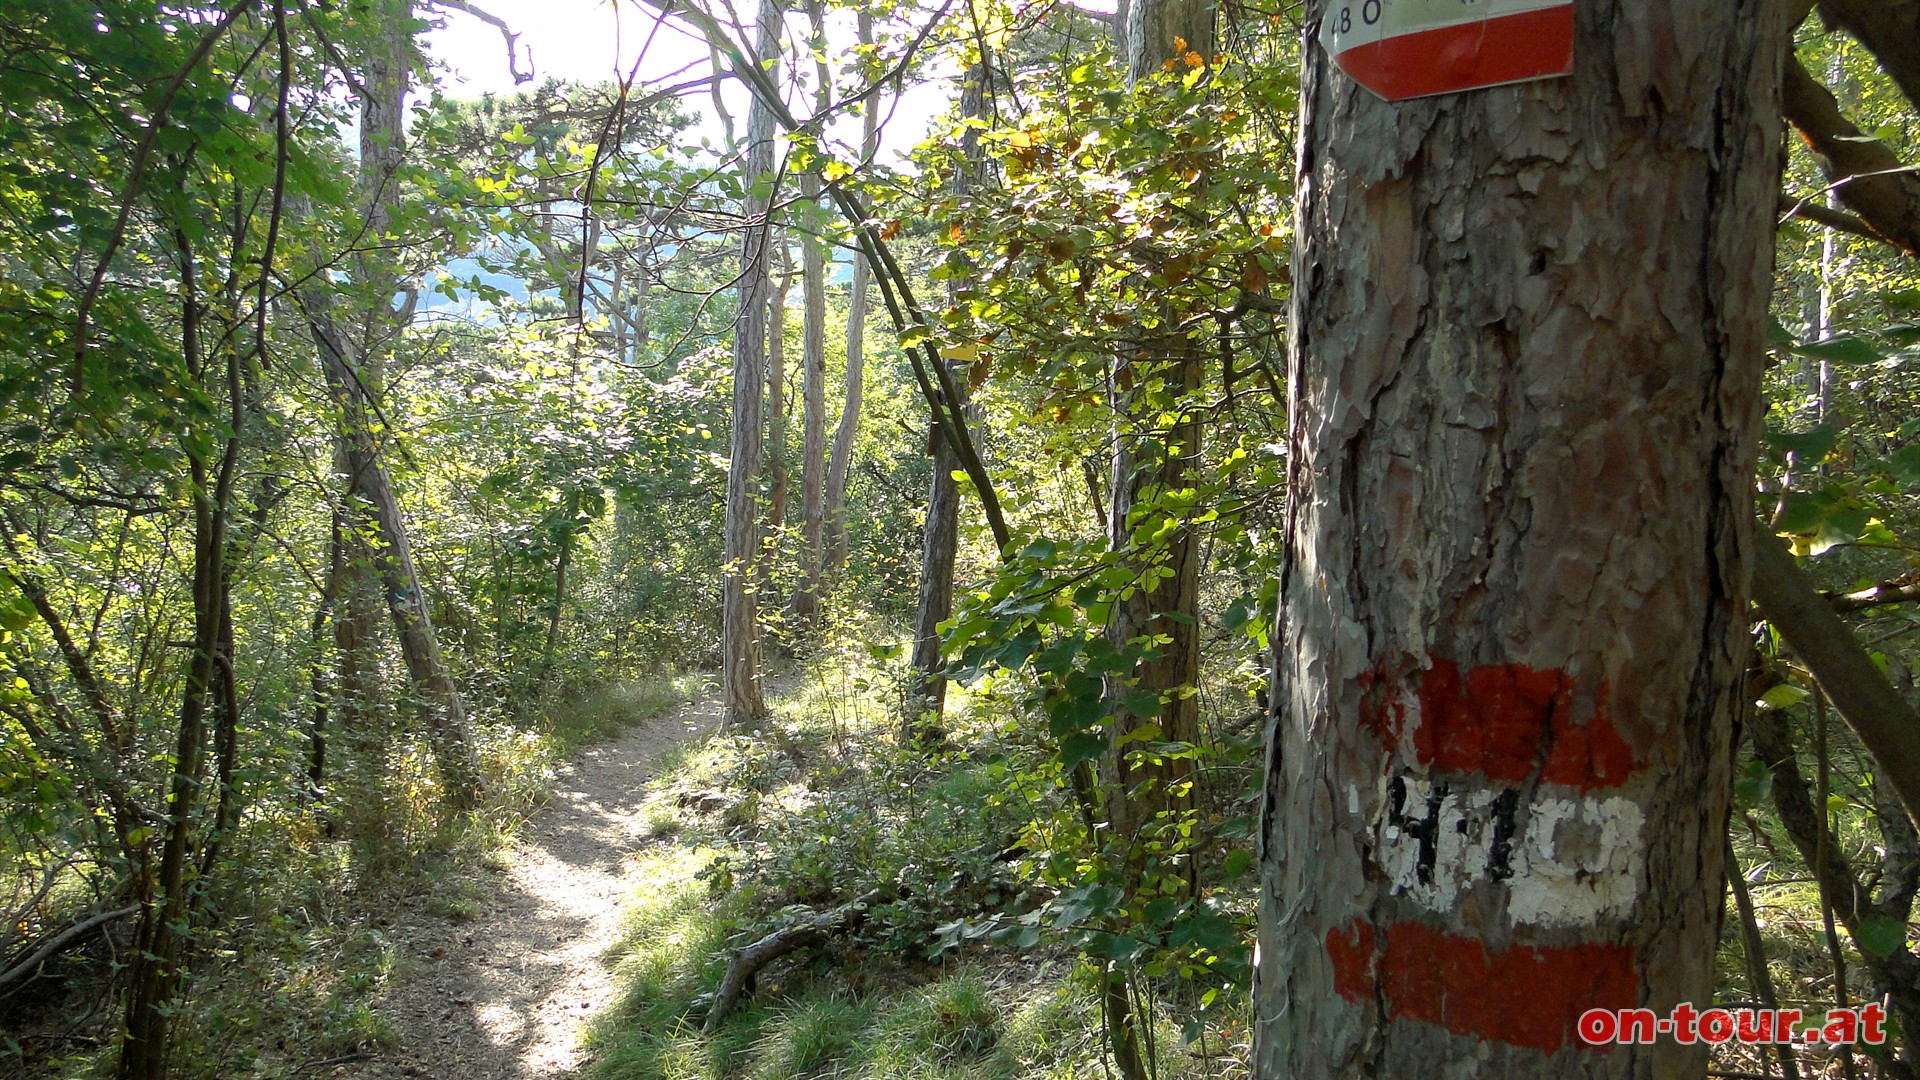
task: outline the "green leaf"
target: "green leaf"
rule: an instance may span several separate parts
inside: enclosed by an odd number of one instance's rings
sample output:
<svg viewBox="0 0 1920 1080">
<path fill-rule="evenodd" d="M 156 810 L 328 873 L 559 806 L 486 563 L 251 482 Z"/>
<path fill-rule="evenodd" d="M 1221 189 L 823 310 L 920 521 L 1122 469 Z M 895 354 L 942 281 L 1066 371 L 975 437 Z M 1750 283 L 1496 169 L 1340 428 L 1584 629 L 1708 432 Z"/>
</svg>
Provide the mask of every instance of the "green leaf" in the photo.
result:
<svg viewBox="0 0 1920 1080">
<path fill-rule="evenodd" d="M 1853 938 L 1864 954 L 1877 959 L 1889 957 L 1906 944 L 1906 926 L 1904 922 L 1894 918 L 1881 916 L 1863 920 Z"/>
<path fill-rule="evenodd" d="M 25 596 L 8 587 L 8 595 L 0 598 L 0 630 L 15 632 L 23 630 L 34 622 L 37 616 L 34 608 Z"/>
<path fill-rule="evenodd" d="M 1843 364 L 1860 364 L 1875 363 L 1885 359 L 1884 353 L 1866 338 L 1852 335 L 1840 335 L 1818 342 L 1802 343 L 1791 348 L 1796 355 Z"/>
<path fill-rule="evenodd" d="M 1068 736 L 1062 744 L 1058 757 L 1063 772 L 1070 772 L 1082 763 L 1098 759 L 1106 751 L 1107 741 L 1105 737 L 1097 733 L 1082 731 Z"/>
<path fill-rule="evenodd" d="M 1754 809 L 1764 804 L 1771 791 L 1772 773 L 1765 762 L 1756 759 L 1746 762 L 1735 779 L 1734 792 L 1736 805 L 1744 809 Z"/>
<path fill-rule="evenodd" d="M 1797 704 L 1808 696 L 1808 690 L 1790 683 L 1782 683 L 1771 688 L 1758 699 L 1763 704 L 1773 709 L 1787 708 Z"/>
<path fill-rule="evenodd" d="M 1245 874 L 1252 864 L 1252 853 L 1243 848 L 1237 848 L 1228 852 L 1222 862 L 1222 873 L 1225 880 L 1230 881 L 1236 880 Z"/>
<path fill-rule="evenodd" d="M 1835 426 L 1822 424 L 1804 432 L 1789 432 L 1769 426 L 1765 435 L 1766 444 L 1782 456 L 1791 454 L 1802 463 L 1812 463 L 1824 458 L 1831 452 L 1837 440 L 1839 432 Z"/>
<path fill-rule="evenodd" d="M 1825 496 L 1796 491 L 1788 496 L 1776 523 L 1779 532 L 1797 535 L 1810 535 L 1818 531 L 1828 514 L 1829 501 Z"/>
</svg>

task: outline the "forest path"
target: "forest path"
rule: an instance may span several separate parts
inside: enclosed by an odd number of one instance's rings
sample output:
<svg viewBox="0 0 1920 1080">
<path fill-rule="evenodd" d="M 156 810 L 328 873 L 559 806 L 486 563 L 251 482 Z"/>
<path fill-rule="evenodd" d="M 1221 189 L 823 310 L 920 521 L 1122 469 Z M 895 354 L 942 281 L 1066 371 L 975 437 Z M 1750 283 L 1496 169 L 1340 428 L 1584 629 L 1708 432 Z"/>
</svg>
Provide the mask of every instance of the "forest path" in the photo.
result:
<svg viewBox="0 0 1920 1080">
<path fill-rule="evenodd" d="M 333 1067 L 329 1075 L 356 1078 L 428 1077 L 434 1080 L 528 1080 L 572 1076 L 589 1060 L 581 1044 L 586 1022 L 611 1000 L 616 986 L 602 957 L 619 936 L 621 903 L 635 885 L 632 857 L 645 843 L 641 806 L 643 787 L 663 752 L 717 730 L 723 711 L 718 698 L 693 702 L 638 724 L 607 744 L 589 748 L 554 779 L 552 802 L 535 814 L 509 854 L 504 872 L 489 877 L 476 917 L 461 924 L 431 917 L 395 931 L 411 963 L 375 1007 L 395 1027 L 400 1046 L 363 1061 Z"/>
</svg>

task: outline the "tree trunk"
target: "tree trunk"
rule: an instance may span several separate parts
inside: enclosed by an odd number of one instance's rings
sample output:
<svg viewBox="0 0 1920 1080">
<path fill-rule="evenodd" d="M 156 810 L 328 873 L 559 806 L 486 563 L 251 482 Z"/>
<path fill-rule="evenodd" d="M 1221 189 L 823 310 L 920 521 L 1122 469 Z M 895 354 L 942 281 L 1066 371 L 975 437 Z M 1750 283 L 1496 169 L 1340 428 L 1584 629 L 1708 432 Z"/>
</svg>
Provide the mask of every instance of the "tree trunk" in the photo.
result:
<svg viewBox="0 0 1920 1080">
<path fill-rule="evenodd" d="M 227 541 L 232 485 L 246 419 L 237 354 L 225 349 L 231 402 L 230 427 L 217 465 L 205 451 L 187 451 L 195 523 L 191 585 L 194 629 L 166 792 L 166 821 L 157 876 L 142 872 L 134 883 L 141 906 L 134 951 L 128 963 L 125 1026 L 115 1075 L 121 1080 L 162 1080 L 168 1073 L 171 1029 L 195 920 L 188 894 L 192 854 L 197 838 L 207 745 L 207 714 L 216 704 L 221 631 L 230 602 Z M 188 370 L 206 376 L 199 334 L 204 309 L 195 285 L 199 269 L 192 246 L 182 231 L 175 234 L 182 278 L 181 345 Z"/>
<path fill-rule="evenodd" d="M 329 388 L 342 409 L 335 459 L 346 489 L 345 508 L 349 537 L 372 534 L 373 557 L 348 559 L 340 585 L 341 612 L 334 622 L 339 652 L 343 726 L 369 732 L 377 669 L 372 598 L 377 588 L 389 610 L 411 679 L 426 708 L 429 737 L 450 807 L 471 808 L 477 796 L 478 774 L 467 735 L 464 704 L 444 664 L 428 608 L 411 558 L 410 541 L 378 449 L 375 400 L 383 358 L 404 328 L 405 314 L 394 310 L 391 299 L 400 289 L 398 271 L 385 239 L 397 196 L 398 173 L 405 157 L 404 118 L 413 53 L 411 4 L 404 0 L 382 0 L 371 17 L 379 32 L 368 49 L 360 79 L 360 162 L 356 185 L 371 244 L 353 260 L 361 304 L 354 325 L 358 341 L 350 341 L 330 317 L 332 297 L 319 289 L 308 289 L 301 298 Z M 357 740 L 377 755 L 383 751 L 370 740 Z M 349 551 L 365 546 L 350 538 Z M 369 778 L 379 788 L 378 772 Z"/>
<path fill-rule="evenodd" d="M 793 611 L 805 627 L 818 612 L 824 524 L 824 484 L 826 460 L 825 359 L 825 249 L 816 236 L 803 237 L 803 336 L 802 369 L 803 422 L 802 465 L 802 521 L 800 551 L 801 582 L 793 600 Z M 821 182 L 816 173 L 802 176 L 802 193 L 817 201 Z"/>
<path fill-rule="evenodd" d="M 823 577 L 832 579 L 844 565 L 847 559 L 846 494 L 855 437 L 858 433 L 864 383 L 864 344 L 871 271 L 863 251 L 855 249 L 846 326 L 845 396 L 827 467 L 824 496 Z M 863 116 L 862 161 L 870 160 L 876 152 L 880 103 L 877 97 L 867 102 Z M 873 16 L 864 8 L 857 14 L 859 43 L 868 46 L 873 40 Z"/>
<path fill-rule="evenodd" d="M 902 729 L 903 741 L 913 745 L 936 745 L 945 739 L 944 704 L 946 684 L 938 625 L 951 615 L 960 491 L 953 474 L 959 467 L 958 458 L 948 442 L 939 434 L 937 418 L 929 435 L 932 477 L 923 531 L 923 549 L 910 659 L 911 677 Z"/>
<path fill-rule="evenodd" d="M 580 509 L 580 497 L 577 492 L 570 495 L 565 506 L 566 519 L 559 543 L 554 576 L 554 593 L 542 651 L 542 670 L 539 682 L 542 692 L 550 680 L 557 653 L 570 568 L 578 531 L 577 520 Z"/>
<path fill-rule="evenodd" d="M 1191 340 L 1178 328 L 1190 313 L 1162 304 L 1155 324 L 1134 327 L 1135 340 L 1115 357 L 1108 388 L 1116 426 L 1110 476 L 1111 508 L 1107 521 L 1110 548 L 1144 585 L 1113 602 L 1106 633 L 1116 651 L 1139 653 L 1130 678 L 1107 679 L 1111 744 L 1105 761 L 1108 815 L 1115 835 L 1131 843 L 1156 822 L 1171 826 L 1171 817 L 1192 806 L 1193 760 L 1189 757 L 1156 757 L 1143 749 L 1146 742 L 1198 743 L 1198 560 L 1194 528 L 1184 524 L 1164 531 L 1168 519 L 1189 514 L 1188 501 L 1167 502 L 1190 484 L 1189 471 L 1202 455 L 1202 433 L 1195 409 L 1204 380 L 1204 342 Z M 1134 0 L 1126 35 L 1130 84 L 1146 78 L 1188 51 L 1212 54 L 1213 4 L 1191 0 Z"/>
<path fill-rule="evenodd" d="M 343 426 L 350 438 L 348 460 L 352 493 L 366 504 L 379 532 L 373 561 L 412 682 L 425 707 L 430 741 L 448 804 L 457 809 L 471 809 L 478 795 L 478 774 L 469 739 L 463 700 L 445 668 L 430 612 L 414 566 L 406 527 L 375 440 L 373 410 L 346 350 L 350 348 L 320 307 L 309 308 L 310 326 L 330 389 L 343 413 Z"/>
<path fill-rule="evenodd" d="M 337 585 L 338 611 L 334 619 L 338 723 L 354 755 L 346 770 L 355 786 L 346 807 L 355 833 L 363 836 L 384 830 L 385 775 L 390 738 L 381 705 L 380 586 L 367 538 L 378 530 L 353 490 L 352 433 L 343 427 L 335 436 L 334 469 L 343 487 L 338 505 L 344 518 L 346 556 Z M 404 111 L 409 85 L 410 9 L 392 0 L 382 0 L 368 18 L 380 29 L 364 57 L 358 77 L 359 151 L 356 185 L 369 241 L 351 263 L 358 280 L 383 284 L 369 288 L 369 308 L 356 327 L 360 355 L 370 361 L 362 377 L 381 382 L 382 357 L 396 327 L 384 307 L 397 288 L 397 276 L 380 240 L 389 223 L 398 169 L 404 158 Z"/>
<path fill-rule="evenodd" d="M 1276 712 L 1268 749 L 1254 1063 L 1256 1077 L 1674 1077 L 1703 1074 L 1704 1043 L 1585 1047 L 1574 1025 L 1588 1007 L 1669 1009 L 1714 991 L 1733 720 L 1742 699 L 1754 462 L 1777 191 L 1783 7 L 1760 0 L 1680 0 L 1662 5 L 1593 0 L 1578 5 L 1572 77 L 1389 105 L 1346 78 L 1311 41 L 1303 81 L 1292 336 L 1287 544 L 1275 645 Z"/>
<path fill-rule="evenodd" d="M 936 414 L 931 422 L 928 439 L 931 462 L 930 490 L 923 531 L 923 550 L 910 660 L 911 674 L 901 732 L 903 742 L 930 747 L 945 740 L 944 707 L 946 684 L 938 626 L 951 615 L 958 534 L 959 483 L 954 475 L 962 465 Z M 991 69 L 985 62 L 970 66 L 962 75 L 961 113 L 965 118 L 985 115 L 985 82 Z M 969 128 L 964 136 L 963 159 L 950 185 L 951 192 L 962 199 L 975 182 L 981 158 L 977 129 Z M 953 377 L 947 382 L 959 389 L 962 399 L 969 384 L 965 371 L 943 358 Z M 955 282 L 949 286 L 950 296 L 957 287 Z"/>
<path fill-rule="evenodd" d="M 734 335 L 732 427 L 725 530 L 727 564 L 723 608 L 723 679 L 726 701 L 724 724 L 727 729 L 758 728 L 767 716 L 758 673 L 759 649 L 755 566 L 759 556 L 756 497 L 761 464 L 767 304 L 769 285 L 766 217 L 771 193 L 755 190 L 773 175 L 774 116 L 757 97 L 748 111 L 746 170 L 748 194 L 743 207 L 742 261 Z M 757 57 L 765 63 L 779 56 L 780 10 L 774 0 L 763 0 L 757 16 Z"/>
<path fill-rule="evenodd" d="M 826 285 L 826 250 L 823 239 L 813 231 L 802 232 L 803 337 L 802 346 L 803 441 L 802 446 L 802 528 L 799 554 L 801 578 L 791 607 L 803 630 L 810 627 L 818 611 L 823 561 L 824 517 L 824 485 L 827 462 L 825 385 Z M 811 46 L 815 59 L 815 113 L 824 116 L 832 104 L 823 0 L 809 0 L 808 8 L 812 32 Z M 822 177 L 815 171 L 801 176 L 801 194 L 823 221 L 831 209 L 822 201 Z"/>
<path fill-rule="evenodd" d="M 775 233 L 769 225 L 769 258 L 777 261 L 777 268 L 771 266 L 771 297 L 766 318 L 767 424 L 766 462 L 769 479 L 769 489 L 766 516 L 769 535 L 777 538 L 785 528 L 790 488 L 786 388 L 785 316 L 792 278 L 790 254 L 784 232 Z M 764 563 L 761 567 L 763 580 L 772 568 Z"/>
<path fill-rule="evenodd" d="M 309 798 L 317 805 L 323 796 L 327 779 L 328 730 L 332 692 L 326 677 L 326 657 L 325 636 L 330 623 L 338 616 L 335 610 L 342 577 L 343 553 L 340 516 L 336 511 L 332 516 L 328 550 L 328 571 L 324 586 L 310 623 L 309 644 L 312 654 L 309 664 L 309 689 L 311 708 L 307 770 Z"/>
</svg>

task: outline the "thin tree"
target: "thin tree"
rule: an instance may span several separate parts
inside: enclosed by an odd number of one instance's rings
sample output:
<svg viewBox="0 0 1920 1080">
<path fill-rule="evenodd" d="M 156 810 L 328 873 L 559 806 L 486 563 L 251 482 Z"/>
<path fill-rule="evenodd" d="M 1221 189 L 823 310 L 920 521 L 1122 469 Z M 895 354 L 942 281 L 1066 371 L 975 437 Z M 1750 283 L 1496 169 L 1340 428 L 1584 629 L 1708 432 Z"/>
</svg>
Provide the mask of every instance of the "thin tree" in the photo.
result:
<svg viewBox="0 0 1920 1080">
<path fill-rule="evenodd" d="M 1265 804 L 1254 1074 L 1267 1080 L 1427 1075 L 1629 1077 L 1703 1075 L 1705 1044 L 1583 1046 L 1575 1025 L 1587 1008 L 1668 1010 L 1714 993 L 1734 720 L 1746 667 L 1754 464 L 1779 172 L 1784 6 L 1763 0 L 1583 1 L 1570 11 L 1573 72 L 1564 78 L 1389 104 L 1348 79 L 1310 39 L 1301 90 L 1288 453 L 1288 529 L 1275 640 L 1275 712 Z"/>
<path fill-rule="evenodd" d="M 864 342 L 872 271 L 863 250 L 855 248 L 846 322 L 846 358 L 843 405 L 835 433 L 826 475 L 824 498 L 823 576 L 831 578 L 844 566 L 847 556 L 846 495 L 855 437 L 858 433 L 864 387 Z M 879 102 L 877 94 L 862 106 L 862 161 L 871 161 L 877 149 Z M 863 7 L 856 16 L 859 45 L 872 45 L 874 31 L 872 13 Z"/>
<path fill-rule="evenodd" d="M 788 420 L 786 346 L 786 314 L 793 276 L 790 251 L 785 231 L 768 225 L 768 257 L 776 264 L 769 270 L 771 286 L 766 319 L 767 435 L 765 458 L 768 486 L 766 518 L 768 535 L 777 539 L 786 527 L 791 477 L 788 452 Z M 763 560 L 760 569 L 763 582 L 772 569 L 767 560 Z"/>
<path fill-rule="evenodd" d="M 733 403 L 725 530 L 727 564 L 723 603 L 723 680 L 726 702 L 724 724 L 729 728 L 757 728 L 768 715 L 759 681 L 759 635 L 755 567 L 759 558 L 757 490 L 762 456 L 767 304 L 770 283 L 767 216 L 771 200 L 775 118 L 768 104 L 757 94 L 748 112 L 740 273 L 732 355 Z M 774 0 L 763 0 L 756 21 L 756 55 L 769 79 L 780 48 L 781 10 Z"/>
<path fill-rule="evenodd" d="M 388 434 L 377 421 L 380 362 L 406 327 L 411 305 L 396 311 L 391 300 L 400 291 L 398 274 L 384 244 L 376 243 L 354 260 L 362 302 L 354 339 L 341 332 L 330 317 L 331 299 L 310 288 L 303 300 L 327 381 L 341 414 L 335 461 L 342 468 L 352 531 L 368 536 L 369 557 L 351 560 L 341 583 L 346 608 L 336 622 L 336 642 L 342 646 L 340 686 L 343 694 L 367 693 L 377 661 L 366 654 L 374 646 L 372 627 L 359 623 L 369 614 L 370 578 L 376 580 L 392 621 L 411 680 L 426 709 L 430 744 L 448 803 L 455 809 L 469 809 L 477 799 L 478 775 L 469 739 L 463 700 L 446 667 L 411 552 L 411 541 L 381 454 Z M 375 12 L 376 36 L 368 52 L 356 92 L 360 102 L 360 165 L 358 187 L 368 236 L 381 240 L 388 235 L 406 153 L 404 119 L 414 50 L 412 8 L 406 0 L 386 0 Z M 350 702 L 346 712 L 364 726 L 366 702 Z"/>
<path fill-rule="evenodd" d="M 1111 746 L 1107 756 L 1108 814 L 1116 836 L 1131 841 L 1163 814 L 1191 806 L 1192 757 L 1151 757 L 1139 750 L 1146 725 L 1159 729 L 1153 742 L 1198 744 L 1198 560 L 1194 528 L 1184 523 L 1163 529 L 1165 518 L 1185 514 L 1185 502 L 1172 502 L 1188 485 L 1202 451 L 1202 432 L 1196 411 L 1204 374 L 1205 342 L 1193 340 L 1181 326 L 1190 314 L 1163 303 L 1145 313 L 1114 357 L 1107 391 L 1116 422 L 1110 476 L 1109 546 L 1141 585 L 1123 592 L 1112 605 L 1106 634 L 1116 650 L 1139 653 L 1130 678 L 1108 680 Z M 1134 0 L 1125 37 L 1129 85 L 1160 73 L 1165 62 L 1212 56 L 1214 11 L 1209 0 Z"/>
<path fill-rule="evenodd" d="M 825 385 L 826 379 L 826 248 L 817 228 L 801 229 L 803 306 L 802 358 L 802 506 L 799 554 L 801 577 L 791 605 L 803 628 L 811 624 L 819 609 L 825 517 L 824 485 L 827 462 Z M 809 0 L 808 9 L 812 32 L 810 44 L 815 58 L 815 113 L 823 117 L 831 103 L 830 71 L 826 59 L 825 15 L 822 0 Z M 803 204 L 816 221 L 829 216 L 821 200 L 822 177 L 817 167 L 802 172 L 800 182 Z"/>
<path fill-rule="evenodd" d="M 934 745 L 945 740 L 944 710 L 946 690 L 945 667 L 938 628 L 952 613 L 954 569 L 957 555 L 960 482 L 955 478 L 961 463 L 953 441 L 942 429 L 947 422 L 937 410 L 931 419 L 928 440 L 931 471 L 910 661 L 911 671 L 901 735 L 909 744 Z M 967 126 L 961 141 L 959 160 L 949 186 L 953 195 L 963 198 L 976 182 L 983 160 L 977 128 Z M 962 74 L 961 118 L 983 117 L 986 110 L 986 85 L 991 69 L 984 50 L 978 62 L 969 65 Z M 968 385 L 965 371 L 950 357 L 939 360 L 949 370 L 945 384 L 954 387 L 963 400 Z M 950 403 L 957 412 L 964 400 Z"/>
</svg>

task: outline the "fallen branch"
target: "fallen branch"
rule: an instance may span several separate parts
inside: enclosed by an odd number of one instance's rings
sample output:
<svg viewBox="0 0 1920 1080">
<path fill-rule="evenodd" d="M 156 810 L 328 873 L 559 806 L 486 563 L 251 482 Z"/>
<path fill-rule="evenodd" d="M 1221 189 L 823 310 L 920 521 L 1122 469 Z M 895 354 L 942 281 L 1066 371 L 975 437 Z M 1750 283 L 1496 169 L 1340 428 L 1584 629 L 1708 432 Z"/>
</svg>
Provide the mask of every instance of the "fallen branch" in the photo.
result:
<svg viewBox="0 0 1920 1080">
<path fill-rule="evenodd" d="M 56 954 L 80 940 L 91 931 L 112 921 L 131 915 L 139 910 L 139 904 L 95 914 L 57 933 L 48 936 L 24 958 L 0 971 L 0 993 L 6 992 L 9 985 L 24 979 Z"/>
<path fill-rule="evenodd" d="M 864 923 L 872 905 L 884 895 L 876 889 L 849 903 L 825 912 L 816 913 L 801 921 L 781 928 L 735 951 L 703 1025 L 703 1034 L 713 1034 L 735 1007 L 758 972 L 775 960 L 801 949 L 822 943 L 836 935 L 856 932 Z"/>
</svg>

